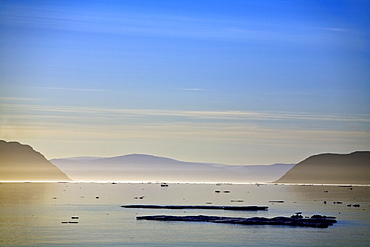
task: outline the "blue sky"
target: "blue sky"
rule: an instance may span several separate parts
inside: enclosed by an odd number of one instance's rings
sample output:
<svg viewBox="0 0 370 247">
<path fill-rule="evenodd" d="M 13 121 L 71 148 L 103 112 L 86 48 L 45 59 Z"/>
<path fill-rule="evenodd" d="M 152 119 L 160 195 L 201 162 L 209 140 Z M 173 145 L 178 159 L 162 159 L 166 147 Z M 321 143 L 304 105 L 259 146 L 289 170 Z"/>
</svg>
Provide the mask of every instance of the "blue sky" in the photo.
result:
<svg viewBox="0 0 370 247">
<path fill-rule="evenodd" d="M 325 152 L 347 153 L 354 150 L 370 150 L 370 55 L 370 20 L 368 12 L 370 1 L 240 1 L 1 1 L 0 9 L 0 138 L 28 143 L 49 158 L 77 156 L 111 156 L 132 153 L 145 153 L 184 160 L 234 164 L 268 164 L 278 162 L 295 163 L 313 154 Z"/>
</svg>

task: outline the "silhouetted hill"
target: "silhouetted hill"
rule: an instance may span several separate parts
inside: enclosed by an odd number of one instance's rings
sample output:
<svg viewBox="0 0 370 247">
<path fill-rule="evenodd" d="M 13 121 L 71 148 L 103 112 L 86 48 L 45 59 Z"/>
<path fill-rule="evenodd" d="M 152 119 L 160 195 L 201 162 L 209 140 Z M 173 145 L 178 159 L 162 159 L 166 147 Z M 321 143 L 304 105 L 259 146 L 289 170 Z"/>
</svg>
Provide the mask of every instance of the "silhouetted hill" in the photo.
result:
<svg viewBox="0 0 370 247">
<path fill-rule="evenodd" d="M 7 142 L 0 139 L 0 181 L 70 181 L 70 179 L 61 171 L 55 166 L 46 159 L 43 155 L 36 151 L 30 146 L 21 144 L 17 142 Z"/>
<path fill-rule="evenodd" d="M 304 183 L 327 184 L 370 184 L 370 151 L 363 151 L 361 152 L 356 152 L 349 154 L 321 154 L 312 156 L 301 162 L 296 165 L 277 181 L 279 183 Z"/>
<path fill-rule="evenodd" d="M 283 175 L 283 174 L 294 165 L 249 166 L 232 166 L 216 164 L 188 162 L 185 162 L 167 158 L 141 154 L 132 154 L 122 156 L 107 158 L 98 158 L 84 157 L 60 159 L 54 159 L 50 161 L 57 166 L 74 180 L 79 181 L 157 181 L 180 182 L 232 182 L 236 183 L 257 182 L 267 182 L 275 180 Z"/>
</svg>

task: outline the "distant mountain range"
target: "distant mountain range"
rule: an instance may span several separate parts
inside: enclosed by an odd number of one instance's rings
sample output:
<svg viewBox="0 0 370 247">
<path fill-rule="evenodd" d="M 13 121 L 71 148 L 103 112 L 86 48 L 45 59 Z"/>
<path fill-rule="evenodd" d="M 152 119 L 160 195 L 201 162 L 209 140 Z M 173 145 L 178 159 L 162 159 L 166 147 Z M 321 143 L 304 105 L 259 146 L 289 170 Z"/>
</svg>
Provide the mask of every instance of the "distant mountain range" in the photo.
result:
<svg viewBox="0 0 370 247">
<path fill-rule="evenodd" d="M 66 175 L 55 166 L 46 159 L 43 155 L 36 151 L 31 147 L 27 145 L 23 145 L 17 142 L 7 142 L 0 139 L 0 181 L 72 181 Z"/>
<path fill-rule="evenodd" d="M 349 154 L 321 154 L 312 156 L 295 165 L 291 164 L 258 165 L 246 166 L 205 163 L 187 162 L 156 156 L 141 154 L 132 154 L 108 158 L 90 157 L 80 157 L 48 160 L 41 154 L 28 145 L 24 145 L 17 142 L 7 142 L 0 139 L 0 181 L 69 181 L 73 180 L 78 181 L 124 181 L 181 182 L 227 182 L 234 183 L 265 182 L 315 184 L 370 184 L 370 151 L 360 151 Z"/>
<path fill-rule="evenodd" d="M 256 182 L 266 182 L 273 181 L 279 178 L 295 165 L 291 164 L 282 164 L 268 165 L 248 166 L 226 165 L 205 163 L 185 162 L 167 158 L 141 154 L 131 154 L 121 156 L 108 158 L 88 157 L 80 157 L 49 160 L 76 181 L 155 181 L 178 182 L 231 182 L 235 183 Z"/>
<path fill-rule="evenodd" d="M 282 183 L 301 183 L 324 184 L 370 184 L 370 151 L 361 151 L 348 154 L 321 154 L 312 156 L 304 160 L 296 165 L 283 176 L 275 182 Z"/>
</svg>

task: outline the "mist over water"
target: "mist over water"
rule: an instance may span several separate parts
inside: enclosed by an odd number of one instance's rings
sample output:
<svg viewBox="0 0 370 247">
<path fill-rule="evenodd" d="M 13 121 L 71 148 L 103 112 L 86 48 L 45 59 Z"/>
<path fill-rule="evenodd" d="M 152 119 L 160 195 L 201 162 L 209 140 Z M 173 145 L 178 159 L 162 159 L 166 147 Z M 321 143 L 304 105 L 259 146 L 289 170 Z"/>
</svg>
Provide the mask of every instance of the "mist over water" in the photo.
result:
<svg viewBox="0 0 370 247">
<path fill-rule="evenodd" d="M 0 188 L 0 246 L 180 246 L 350 246 L 365 246 L 370 240 L 370 187 L 362 186 L 356 187 L 280 185 L 233 184 L 170 184 L 166 188 L 157 183 L 1 183 Z M 137 221 L 135 216 L 164 214 L 175 215 L 210 215 L 244 217 L 262 217 L 289 216 L 300 210 L 306 216 L 317 214 L 336 216 L 338 223 L 325 229 L 281 226 L 249 226 L 193 222 L 161 222 Z M 269 211 L 235 211 L 209 210 L 127 209 L 120 206 L 126 204 L 193 205 L 248 205 L 269 206 Z M 357 208 L 346 204 L 358 204 L 362 205 Z M 284 201 L 283 204 L 269 201 Z M 61 223 L 72 221 L 79 223 Z M 71 216 L 79 216 L 72 220 Z M 333 203 L 339 201 L 343 204 Z"/>
</svg>

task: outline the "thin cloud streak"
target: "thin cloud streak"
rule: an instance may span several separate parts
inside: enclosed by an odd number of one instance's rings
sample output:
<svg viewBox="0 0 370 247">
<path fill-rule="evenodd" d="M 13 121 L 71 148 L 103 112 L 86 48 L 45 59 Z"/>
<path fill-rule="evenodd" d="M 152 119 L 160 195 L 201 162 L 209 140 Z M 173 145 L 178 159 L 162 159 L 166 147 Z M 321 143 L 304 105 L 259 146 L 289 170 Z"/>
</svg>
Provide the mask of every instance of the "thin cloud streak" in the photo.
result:
<svg viewBox="0 0 370 247">
<path fill-rule="evenodd" d="M 32 87 L 38 89 L 54 90 L 58 90 L 73 91 L 79 91 L 96 92 L 107 92 L 111 90 L 101 89 L 84 88 L 73 88 L 57 87 Z"/>
<path fill-rule="evenodd" d="M 357 122 L 353 121 L 354 116 L 330 116 L 329 122 L 320 123 L 320 127 L 311 126 L 317 124 L 318 119 L 327 119 L 327 116 L 317 114 L 309 120 L 301 113 L 276 113 L 229 111 L 187 111 L 143 109 L 116 109 L 85 107 L 66 107 L 18 104 L 0 104 L 2 111 L 0 118 L 0 135 L 2 139 L 20 141 L 26 143 L 39 143 L 40 147 L 46 144 L 39 140 L 50 140 L 44 148 L 50 148 L 49 155 L 63 157 L 63 152 L 49 147 L 51 145 L 57 146 L 61 143 L 70 142 L 76 143 L 70 151 L 76 155 L 84 154 L 89 155 L 98 152 L 105 155 L 119 155 L 123 152 L 134 152 L 167 153 L 169 148 L 174 148 L 180 156 L 182 148 L 193 150 L 192 156 L 198 153 L 208 156 L 207 163 L 214 158 L 214 151 L 222 149 L 228 149 L 228 156 L 223 163 L 231 162 L 229 156 L 236 155 L 235 163 L 242 163 L 247 157 L 237 155 L 240 148 L 253 150 L 257 147 L 262 147 L 269 152 L 282 152 L 288 148 L 293 151 L 298 147 L 305 149 L 310 154 L 324 150 L 363 150 L 369 148 L 370 132 L 367 128 L 370 116 L 355 116 L 364 122 Z M 350 128 L 347 123 L 351 124 L 356 123 L 360 127 Z M 108 144 L 107 149 L 102 150 L 101 143 Z M 96 150 L 91 151 L 92 146 L 100 147 Z"/>
<path fill-rule="evenodd" d="M 255 145 L 284 146 L 290 146 L 299 145 L 301 146 L 318 144 L 332 146 L 346 146 L 349 141 L 363 146 L 369 145 L 370 132 L 366 131 L 346 131 L 324 130 L 285 130 L 269 128 L 241 126 L 230 126 L 219 124 L 206 124 L 190 125 L 186 123 L 172 125 L 168 123 L 149 125 L 144 124 L 134 125 L 116 124 L 107 126 L 85 125 L 66 125 L 62 123 L 55 124 L 51 122 L 40 125 L 24 124 L 26 125 L 3 125 L 0 129 L 0 133 L 2 137 L 23 138 L 48 138 L 54 140 L 69 140 L 72 136 L 74 140 L 92 141 L 147 140 L 155 139 L 156 140 L 189 140 L 206 141 L 237 144 L 244 143 L 248 143 Z"/>
<path fill-rule="evenodd" d="M 0 97 L 0 102 L 3 101 L 3 102 L 10 101 L 17 102 L 22 101 L 20 102 L 27 101 L 44 101 L 44 99 L 38 98 L 22 97 Z"/>
<path fill-rule="evenodd" d="M 179 90 L 183 91 L 205 91 L 205 89 L 199 88 L 184 88 Z"/>
<path fill-rule="evenodd" d="M 293 120 L 306 121 L 322 121 L 345 122 L 351 122 L 366 123 L 370 122 L 370 116 L 366 115 L 334 115 L 318 114 L 289 112 L 259 112 L 237 111 L 198 111 L 176 110 L 139 109 L 119 109 L 105 108 L 83 107 L 65 107 L 34 105 L 12 104 L 0 104 L 4 112 L 7 108 L 8 110 L 9 117 L 13 115 L 12 112 L 22 109 L 34 113 L 28 115 L 43 115 L 49 117 L 51 113 L 60 114 L 64 117 L 73 114 L 73 115 L 78 114 L 78 117 L 85 115 L 87 117 L 92 116 L 105 118 L 126 117 L 130 116 L 134 118 L 166 117 L 173 118 L 182 118 L 181 122 L 187 119 L 189 121 L 198 119 L 199 120 L 239 120 L 241 121 L 246 120 L 277 121 Z M 167 119 L 164 121 L 175 121 L 175 119 Z"/>
<path fill-rule="evenodd" d="M 261 21 L 252 21 L 248 19 L 218 18 L 200 18 L 189 16 L 179 16 L 164 14 L 156 12 L 149 15 L 126 11 L 120 12 L 104 12 L 104 10 L 95 11 L 61 6 L 59 8 L 45 7 L 39 8 L 27 5 L 22 6 L 8 6 L 0 11 L 0 23 L 4 25 L 15 26 L 28 27 L 81 32 L 104 33 L 141 35 L 157 37 L 172 37 L 192 39 L 223 40 L 239 41 L 286 42 L 303 43 L 308 44 L 333 45 L 337 40 L 326 39 L 326 36 L 316 32 L 316 27 L 309 28 L 302 26 L 289 24 L 291 28 L 287 32 L 285 26 L 280 26 L 273 23 L 264 23 Z M 324 27 L 320 29 L 331 32 L 345 29 L 339 28 L 326 28 Z M 350 38 L 347 36 L 342 38 Z"/>
</svg>

